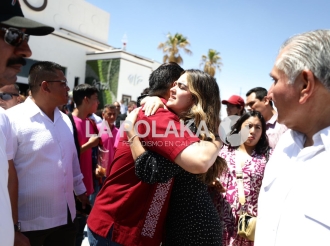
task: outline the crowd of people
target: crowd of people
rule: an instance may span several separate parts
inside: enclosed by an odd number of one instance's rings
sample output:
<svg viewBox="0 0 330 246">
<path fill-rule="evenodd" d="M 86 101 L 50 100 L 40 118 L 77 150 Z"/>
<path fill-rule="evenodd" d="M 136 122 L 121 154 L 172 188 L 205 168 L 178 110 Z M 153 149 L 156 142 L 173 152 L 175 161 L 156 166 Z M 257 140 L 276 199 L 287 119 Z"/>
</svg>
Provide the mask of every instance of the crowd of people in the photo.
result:
<svg viewBox="0 0 330 246">
<path fill-rule="evenodd" d="M 4 0 L 0 4 L 0 200 L 1 205 L 0 236 L 1 245 L 8 246 L 16 245 L 29 246 L 81 245 L 86 224 L 89 243 L 93 246 L 118 245 L 130 246 L 155 245 L 287 246 L 296 245 L 326 245 L 330 234 L 330 219 L 317 200 L 327 203 L 326 188 L 330 166 L 327 162 L 330 156 L 330 106 L 330 40 L 330 30 L 317 30 L 295 35 L 283 43 L 270 74 L 274 81 L 269 90 L 261 87 L 250 88 L 245 99 L 238 95 L 233 95 L 227 100 L 220 100 L 220 89 L 214 78 L 202 71 L 194 69 L 185 70 L 175 63 L 162 64 L 150 74 L 148 87 L 136 101 L 106 104 L 97 116 L 99 104 L 98 91 L 93 85 L 81 84 L 73 88 L 70 98 L 68 83 L 61 65 L 48 61 L 37 62 L 30 67 L 28 79 L 30 94 L 23 99 L 16 83 L 18 72 L 32 52 L 28 43 L 29 35 L 43 36 L 54 32 L 53 28 L 25 18 L 17 1 Z M 226 105 L 228 117 L 237 116 L 227 136 L 219 136 L 221 104 Z M 250 237 L 241 236 L 243 214 L 257 218 L 255 233 Z"/>
</svg>

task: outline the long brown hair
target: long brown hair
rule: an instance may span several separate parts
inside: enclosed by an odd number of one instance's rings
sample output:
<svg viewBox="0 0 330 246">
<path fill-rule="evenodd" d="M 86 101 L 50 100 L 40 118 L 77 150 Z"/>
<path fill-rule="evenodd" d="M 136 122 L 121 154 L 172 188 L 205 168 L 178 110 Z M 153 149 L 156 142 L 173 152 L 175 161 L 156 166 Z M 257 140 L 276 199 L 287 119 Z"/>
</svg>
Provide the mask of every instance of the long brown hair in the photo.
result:
<svg viewBox="0 0 330 246">
<path fill-rule="evenodd" d="M 186 122 L 186 121 L 193 120 L 197 129 L 203 121 L 205 123 L 207 128 L 208 134 L 202 132 L 198 137 L 202 140 L 207 141 L 213 141 L 218 135 L 218 129 L 221 121 L 220 118 L 221 101 L 220 98 L 220 91 L 215 79 L 208 74 L 200 70 L 191 69 L 183 72 L 187 74 L 188 87 L 192 95 L 194 103 L 190 110 L 180 117 L 182 119 Z M 200 175 L 201 180 L 210 186 L 216 179 L 216 177 L 220 176 L 223 172 L 227 170 L 227 164 L 225 160 L 221 157 L 217 157 L 216 161 L 209 169 L 206 173 Z"/>
</svg>

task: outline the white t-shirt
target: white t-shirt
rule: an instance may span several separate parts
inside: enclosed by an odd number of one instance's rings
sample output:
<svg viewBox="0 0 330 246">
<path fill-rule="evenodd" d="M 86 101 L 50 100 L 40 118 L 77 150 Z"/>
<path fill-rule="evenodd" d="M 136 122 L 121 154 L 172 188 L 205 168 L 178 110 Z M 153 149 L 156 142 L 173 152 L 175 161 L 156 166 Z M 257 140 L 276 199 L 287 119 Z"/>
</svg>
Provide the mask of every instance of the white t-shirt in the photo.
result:
<svg viewBox="0 0 330 246">
<path fill-rule="evenodd" d="M 14 153 L 14 162 L 19 182 L 18 218 L 21 223 L 21 231 L 27 231 L 42 230 L 56 227 L 67 223 L 67 208 L 68 206 L 73 220 L 76 213 L 73 191 L 78 195 L 84 193 L 86 189 L 82 181 L 83 176 L 81 172 L 74 142 L 72 125 L 69 117 L 61 112 L 56 108 L 54 112 L 54 121 L 50 120 L 46 114 L 28 97 L 25 102 L 9 109 L 6 112 L 10 121 L 13 133 Z"/>
<path fill-rule="evenodd" d="M 1 206 L 0 213 L 0 237 L 1 245 L 10 245 L 10 246 L 14 244 L 14 227 L 12 218 L 12 214 L 10 200 L 8 190 L 8 160 L 12 158 L 12 143 L 10 133 L 10 127 L 9 122 L 7 117 L 4 113 L 4 111 L 0 106 L 0 202 Z M 7 150 L 8 148 L 8 155 L 6 154 Z M 6 143 L 9 145 L 6 148 Z"/>
<path fill-rule="evenodd" d="M 305 136 L 301 133 L 289 130 L 282 135 L 266 167 L 258 202 L 258 218 L 255 239 L 255 246 L 290 246 L 297 245 L 301 246 L 320 245 L 329 245 L 330 231 L 330 214 L 328 210 L 330 199 L 329 195 L 330 153 L 330 126 L 313 135 L 314 145 L 304 148 Z"/>
</svg>

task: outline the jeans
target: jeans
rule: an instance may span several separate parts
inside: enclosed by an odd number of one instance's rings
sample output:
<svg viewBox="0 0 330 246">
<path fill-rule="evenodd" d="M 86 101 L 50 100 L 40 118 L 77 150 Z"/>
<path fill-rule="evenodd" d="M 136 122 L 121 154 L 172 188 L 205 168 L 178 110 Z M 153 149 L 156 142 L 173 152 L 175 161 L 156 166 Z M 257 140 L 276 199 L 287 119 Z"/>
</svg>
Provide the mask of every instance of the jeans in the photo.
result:
<svg viewBox="0 0 330 246">
<path fill-rule="evenodd" d="M 112 227 L 109 232 L 107 236 L 107 238 L 102 237 L 98 235 L 92 231 L 88 228 L 87 229 L 88 238 L 90 246 L 121 246 L 121 245 L 115 242 L 111 241 L 112 234 L 113 228 L 114 227 Z"/>
</svg>

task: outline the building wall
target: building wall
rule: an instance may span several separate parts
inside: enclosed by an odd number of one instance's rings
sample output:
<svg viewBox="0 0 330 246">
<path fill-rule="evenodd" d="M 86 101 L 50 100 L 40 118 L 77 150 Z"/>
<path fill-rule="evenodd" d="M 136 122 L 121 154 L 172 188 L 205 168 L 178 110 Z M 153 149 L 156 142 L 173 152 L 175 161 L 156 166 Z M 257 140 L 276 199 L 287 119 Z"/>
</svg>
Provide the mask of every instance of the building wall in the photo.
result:
<svg viewBox="0 0 330 246">
<path fill-rule="evenodd" d="M 149 74 L 161 64 L 155 61 L 121 50 L 115 49 L 107 44 L 110 21 L 110 14 L 82 0 L 48 0 L 46 8 L 41 11 L 36 11 L 28 7 L 27 3 L 37 7 L 41 6 L 44 0 L 21 0 L 20 2 L 23 12 L 26 17 L 56 28 L 53 34 L 41 37 L 31 36 L 29 43 L 33 54 L 29 65 L 36 61 L 52 61 L 58 63 L 66 68 L 66 76 L 71 90 L 73 89 L 75 78 L 79 77 L 79 84 L 84 83 L 100 83 L 103 89 L 101 95 L 101 104 L 112 103 L 117 100 L 127 99 L 135 100 L 148 85 Z M 24 68 L 17 78 L 19 83 L 27 84 L 27 79 L 28 69 Z M 112 64 L 116 66 L 111 68 Z"/>
<path fill-rule="evenodd" d="M 21 0 L 20 2 L 23 12 L 26 17 L 43 23 L 53 27 L 58 31 L 62 28 L 65 28 L 71 31 L 79 34 L 99 41 L 105 43 L 107 43 L 109 31 L 110 19 L 110 14 L 107 12 L 83 0 L 48 0 L 46 8 L 41 11 L 36 11 L 29 8 L 25 2 L 31 3 L 40 2 L 44 2 L 44 0 L 34 1 L 36 0 Z"/>
<path fill-rule="evenodd" d="M 116 76 L 116 71 L 108 72 L 110 73 L 105 72 L 106 75 L 100 76 L 99 72 L 95 72 L 94 76 L 96 80 L 102 84 L 108 85 L 112 93 L 111 100 L 103 103 L 113 103 L 114 101 L 118 101 L 127 99 L 136 101 L 137 97 L 140 96 L 142 91 L 149 86 L 149 77 L 152 71 L 156 69 L 160 64 L 160 63 L 135 55 L 133 55 L 124 51 L 111 51 L 103 53 L 89 54 L 87 57 L 88 63 L 93 62 L 93 70 L 95 71 L 100 69 L 100 67 L 96 68 L 97 64 L 100 66 L 100 61 L 106 61 L 108 69 L 104 70 L 110 70 L 108 61 L 113 60 L 119 60 L 120 64 L 114 69 L 119 69 L 118 82 L 112 81 L 113 77 L 111 76 Z M 91 82 L 90 74 L 86 76 L 87 84 Z M 89 73 L 87 68 L 85 73 Z M 111 81 L 111 84 L 108 83 Z M 117 77 L 115 78 L 117 81 Z"/>
<path fill-rule="evenodd" d="M 66 68 L 66 74 L 69 84 L 71 90 L 74 86 L 75 77 L 79 77 L 79 83 L 84 83 L 85 79 L 86 53 L 110 49 L 112 47 L 106 44 L 108 36 L 110 19 L 110 14 L 82 0 L 48 0 L 46 8 L 41 11 L 35 11 L 31 9 L 26 5 L 25 1 L 27 1 L 32 4 L 37 1 L 29 0 L 21 0 L 20 3 L 25 16 L 34 20 L 51 26 L 55 28 L 55 32 L 46 36 L 31 36 L 29 43 L 32 51 L 32 55 L 31 59 L 39 61 L 44 60 L 52 61 L 58 63 Z M 20 74 L 22 76 L 18 78 L 18 82 L 27 83 L 25 76 Z"/>
</svg>

